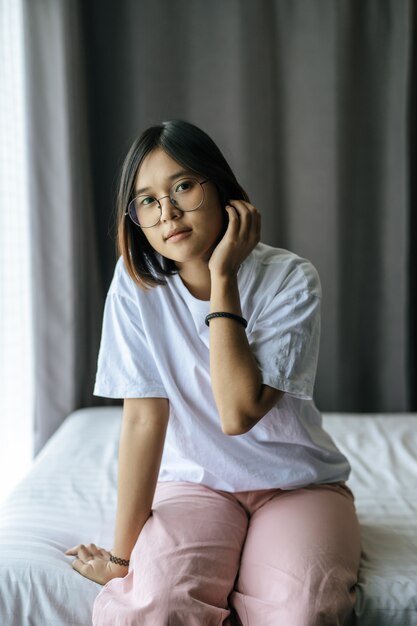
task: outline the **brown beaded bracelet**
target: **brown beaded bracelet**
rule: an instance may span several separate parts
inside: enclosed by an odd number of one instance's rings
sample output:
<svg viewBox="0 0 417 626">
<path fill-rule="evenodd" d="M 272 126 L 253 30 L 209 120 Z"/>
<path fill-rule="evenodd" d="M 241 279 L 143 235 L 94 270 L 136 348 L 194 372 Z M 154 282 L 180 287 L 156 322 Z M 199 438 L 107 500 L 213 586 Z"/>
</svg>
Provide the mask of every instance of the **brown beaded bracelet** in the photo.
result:
<svg viewBox="0 0 417 626">
<path fill-rule="evenodd" d="M 130 560 L 123 559 L 115 556 L 110 553 L 110 562 L 114 563 L 121 566 L 125 566 L 125 567 L 129 566 Z"/>
</svg>

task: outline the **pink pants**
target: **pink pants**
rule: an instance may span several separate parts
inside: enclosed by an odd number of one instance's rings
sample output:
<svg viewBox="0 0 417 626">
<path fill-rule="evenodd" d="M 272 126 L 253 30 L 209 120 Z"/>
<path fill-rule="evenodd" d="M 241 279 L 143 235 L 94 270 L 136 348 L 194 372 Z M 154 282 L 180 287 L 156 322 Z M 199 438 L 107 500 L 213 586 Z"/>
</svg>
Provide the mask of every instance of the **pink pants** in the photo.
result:
<svg viewBox="0 0 417 626">
<path fill-rule="evenodd" d="M 128 575 L 124 578 L 116 578 L 105 585 L 96 598 L 93 613 L 93 626 L 216 626 L 233 624 L 247 626 L 320 626 L 346 624 L 353 610 L 360 555 L 360 534 L 351 491 L 342 484 L 318 485 L 291 491 L 273 489 L 232 494 L 192 483 L 170 482 L 157 484 L 152 515 L 145 524 L 133 551 Z"/>
</svg>

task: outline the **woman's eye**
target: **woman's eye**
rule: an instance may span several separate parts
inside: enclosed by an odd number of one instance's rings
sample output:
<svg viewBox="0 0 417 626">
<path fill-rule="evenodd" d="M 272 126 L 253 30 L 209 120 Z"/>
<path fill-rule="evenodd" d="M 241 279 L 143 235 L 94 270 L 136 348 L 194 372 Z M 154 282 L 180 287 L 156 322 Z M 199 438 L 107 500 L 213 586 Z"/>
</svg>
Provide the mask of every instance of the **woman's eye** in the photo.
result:
<svg viewBox="0 0 417 626">
<path fill-rule="evenodd" d="M 181 192 L 188 191 L 192 188 L 192 182 L 190 181 L 181 181 L 180 183 L 175 186 L 175 193 Z"/>
<path fill-rule="evenodd" d="M 153 197 L 145 197 L 140 200 L 140 204 L 143 206 L 148 206 L 156 201 L 155 200 Z"/>
</svg>

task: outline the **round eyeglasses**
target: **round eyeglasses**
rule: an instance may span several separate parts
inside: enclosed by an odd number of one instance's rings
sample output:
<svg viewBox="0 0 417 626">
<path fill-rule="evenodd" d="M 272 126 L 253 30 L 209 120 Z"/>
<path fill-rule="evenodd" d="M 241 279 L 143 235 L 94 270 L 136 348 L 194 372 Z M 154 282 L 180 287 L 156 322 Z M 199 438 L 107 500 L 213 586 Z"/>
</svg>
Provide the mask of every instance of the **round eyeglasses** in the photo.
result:
<svg viewBox="0 0 417 626">
<path fill-rule="evenodd" d="M 182 211 L 189 212 L 196 210 L 203 204 L 204 198 L 204 191 L 203 184 L 209 180 L 199 181 L 193 177 L 177 180 L 170 189 L 168 196 L 164 196 L 158 199 L 149 195 L 137 195 L 129 204 L 125 215 L 128 215 L 134 223 L 142 228 L 149 228 L 155 226 L 159 223 L 162 213 L 162 207 L 160 201 L 164 198 L 169 197 L 173 206 Z"/>
</svg>

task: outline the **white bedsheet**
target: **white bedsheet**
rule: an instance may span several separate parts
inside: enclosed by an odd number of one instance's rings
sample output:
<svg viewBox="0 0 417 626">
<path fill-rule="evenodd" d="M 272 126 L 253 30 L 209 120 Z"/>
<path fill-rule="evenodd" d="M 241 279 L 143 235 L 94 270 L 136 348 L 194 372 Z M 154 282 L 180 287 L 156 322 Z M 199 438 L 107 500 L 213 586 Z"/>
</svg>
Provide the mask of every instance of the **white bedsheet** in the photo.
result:
<svg viewBox="0 0 417 626">
<path fill-rule="evenodd" d="M 77 574 L 70 566 L 71 559 L 63 554 L 66 548 L 82 541 L 110 547 L 112 543 L 116 502 L 116 462 L 121 410 L 117 408 L 96 408 L 79 411 L 68 418 L 37 458 L 29 475 L 18 487 L 2 509 L 0 519 L 0 626 L 90 626 L 93 599 L 101 587 Z M 325 426 L 351 461 L 353 472 L 349 483 L 356 496 L 356 502 L 363 531 L 363 552 L 356 609 L 357 624 L 361 626 L 417 626 L 417 415 L 358 415 L 326 414 Z"/>
<path fill-rule="evenodd" d="M 356 610 L 358 624 L 369 626 L 397 625 L 406 626 L 417 625 L 417 415 L 334 415 L 324 416 L 324 425 L 351 462 L 352 474 L 349 483 L 355 495 L 357 509 L 362 529 L 362 556 Z"/>
</svg>

